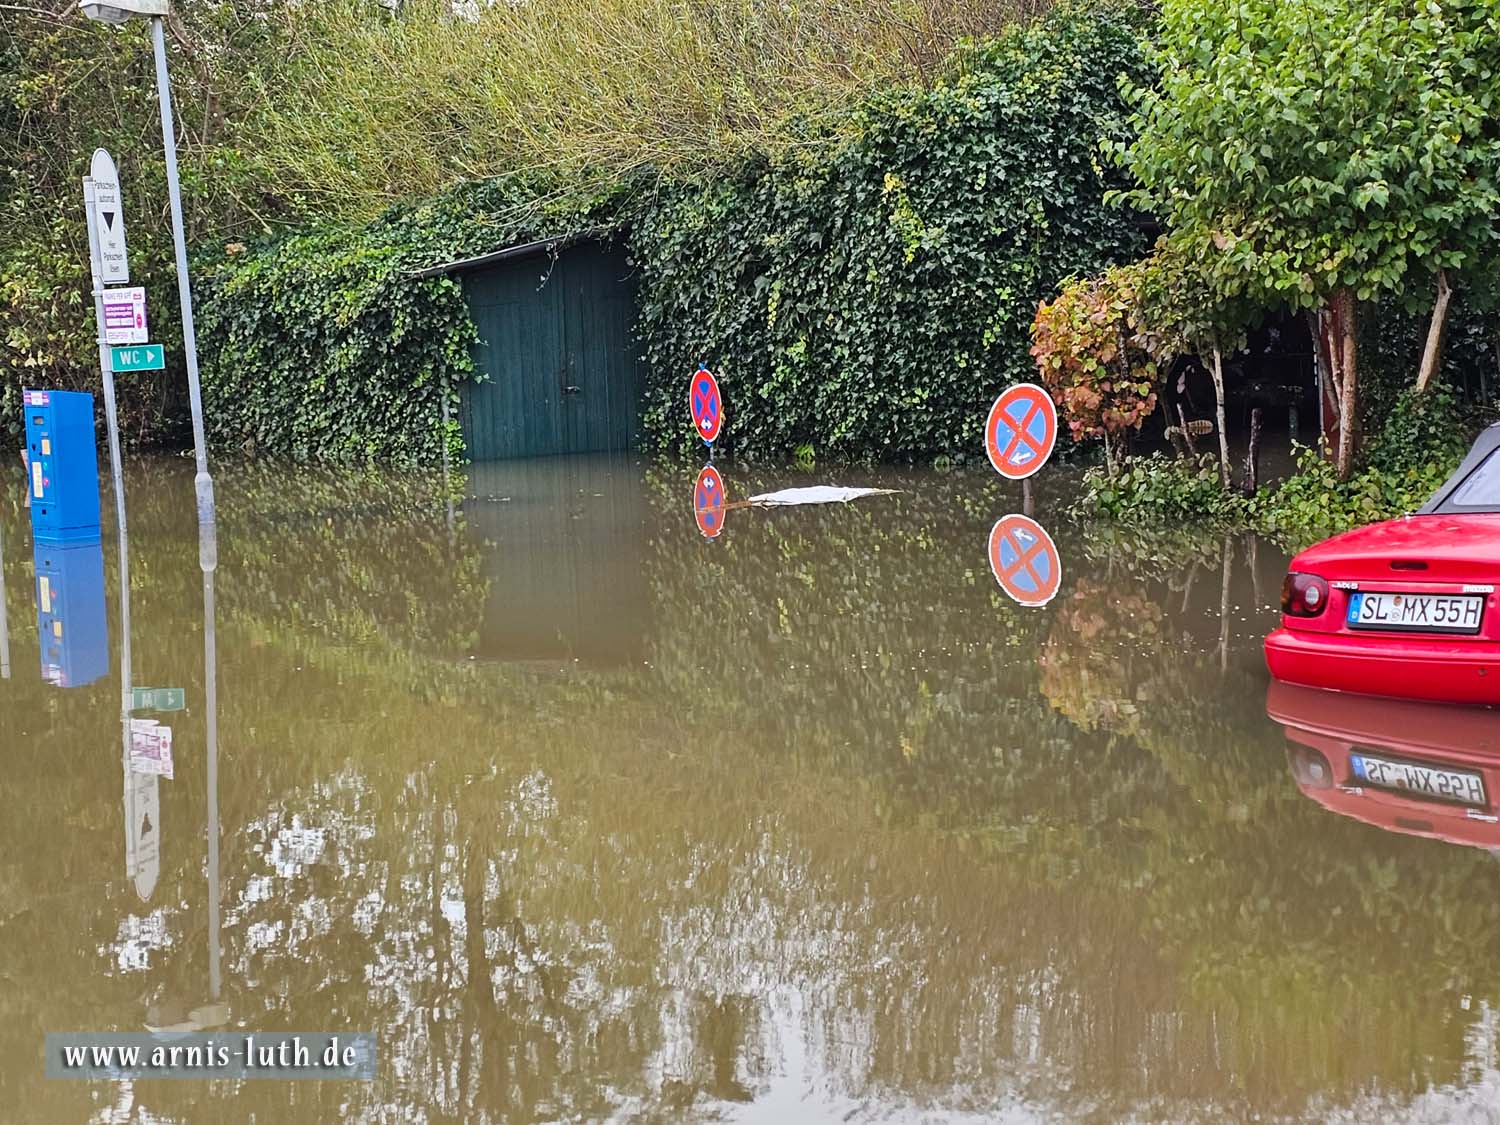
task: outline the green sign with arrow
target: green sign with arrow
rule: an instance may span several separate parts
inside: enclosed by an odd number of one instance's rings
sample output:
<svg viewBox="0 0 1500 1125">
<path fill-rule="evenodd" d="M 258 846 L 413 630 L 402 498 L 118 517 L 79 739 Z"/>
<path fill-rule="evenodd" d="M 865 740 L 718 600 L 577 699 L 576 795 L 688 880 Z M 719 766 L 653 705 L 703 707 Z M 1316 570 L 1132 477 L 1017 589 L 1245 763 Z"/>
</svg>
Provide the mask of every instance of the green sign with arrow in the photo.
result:
<svg viewBox="0 0 1500 1125">
<path fill-rule="evenodd" d="M 164 348 L 160 343 L 128 346 L 116 346 L 111 348 L 111 364 L 113 372 L 120 373 L 159 370 L 164 369 Z"/>
<path fill-rule="evenodd" d="M 180 711 L 185 709 L 185 690 L 180 688 L 137 688 L 132 688 L 132 710 L 169 711 Z"/>
</svg>

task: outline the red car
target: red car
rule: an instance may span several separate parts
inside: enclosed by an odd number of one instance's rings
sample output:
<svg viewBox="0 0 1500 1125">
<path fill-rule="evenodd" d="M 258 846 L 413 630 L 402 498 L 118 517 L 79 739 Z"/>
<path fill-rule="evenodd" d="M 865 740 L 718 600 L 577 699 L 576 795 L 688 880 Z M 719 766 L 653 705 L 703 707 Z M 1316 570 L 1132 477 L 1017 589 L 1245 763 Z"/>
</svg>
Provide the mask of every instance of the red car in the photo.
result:
<svg viewBox="0 0 1500 1125">
<path fill-rule="evenodd" d="M 1500 705 L 1500 607 L 1495 590 L 1500 582 L 1500 426 L 1485 430 L 1456 472 L 1417 514 L 1358 528 L 1315 545 L 1294 558 L 1282 589 L 1282 625 L 1264 643 L 1271 674 L 1280 681 L 1340 691 L 1451 703 Z"/>
<path fill-rule="evenodd" d="M 1495 850 L 1500 849 L 1500 713 L 1483 709 L 1445 707 L 1403 700 L 1379 700 L 1272 682 L 1266 704 L 1269 717 L 1284 727 L 1289 768 L 1303 793 L 1328 809 L 1387 830 Z"/>
</svg>

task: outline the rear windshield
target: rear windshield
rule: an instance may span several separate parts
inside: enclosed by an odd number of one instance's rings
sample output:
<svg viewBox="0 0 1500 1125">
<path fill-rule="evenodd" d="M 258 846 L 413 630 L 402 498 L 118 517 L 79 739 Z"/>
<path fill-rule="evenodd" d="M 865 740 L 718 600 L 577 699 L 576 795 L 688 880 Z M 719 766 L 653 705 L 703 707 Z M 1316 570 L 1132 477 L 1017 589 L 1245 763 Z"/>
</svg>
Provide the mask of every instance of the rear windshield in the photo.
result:
<svg viewBox="0 0 1500 1125">
<path fill-rule="evenodd" d="M 1463 481 L 1442 507 L 1500 509 L 1500 450 L 1495 450 Z"/>
</svg>

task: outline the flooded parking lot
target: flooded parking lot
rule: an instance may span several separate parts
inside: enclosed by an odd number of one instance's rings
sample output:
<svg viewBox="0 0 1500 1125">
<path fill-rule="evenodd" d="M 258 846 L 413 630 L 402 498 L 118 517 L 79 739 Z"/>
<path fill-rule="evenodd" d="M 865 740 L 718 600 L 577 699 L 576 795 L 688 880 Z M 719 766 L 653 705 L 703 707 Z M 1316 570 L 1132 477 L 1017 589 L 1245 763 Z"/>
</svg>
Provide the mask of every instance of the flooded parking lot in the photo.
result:
<svg viewBox="0 0 1500 1125">
<path fill-rule="evenodd" d="M 693 519 L 696 466 L 617 459 L 557 459 L 473 467 L 455 504 L 427 477 L 250 465 L 220 468 L 216 636 L 207 654 L 191 464 L 145 460 L 129 471 L 132 677 L 137 686 L 183 688 L 185 709 L 155 714 L 174 729 L 174 774 L 155 783 L 155 820 L 133 836 L 124 809 L 144 807 L 121 764 L 119 566 L 110 531 L 97 558 L 56 564 L 64 634 L 39 636 L 38 577 L 18 469 L 7 475 L 0 505 L 9 665 L 1 684 L 0 1085 L 23 1119 L 62 1120 L 923 1121 L 1326 1119 L 1488 1120 L 1500 1100 L 1500 824 L 1451 802 L 1405 803 L 1344 782 L 1349 747 L 1402 749 L 1414 735 L 1500 752 L 1500 718 L 1428 708 L 1392 710 L 1269 688 L 1261 654 L 1288 556 L 1268 541 L 1081 528 L 1067 515 L 1067 474 L 1044 477 L 1034 514 L 1056 542 L 1062 582 L 1048 605 L 1027 609 L 1001 592 L 986 556 L 991 526 L 1023 501 L 988 471 L 793 473 L 719 466 L 729 498 L 828 479 L 901 491 L 848 504 L 726 512 L 712 540 Z M 381 1054 L 375 1083 L 58 1082 L 42 1078 L 44 1031 L 175 1028 L 374 1030 Z M 217 778 L 209 786 L 206 671 L 217 684 Z"/>
</svg>

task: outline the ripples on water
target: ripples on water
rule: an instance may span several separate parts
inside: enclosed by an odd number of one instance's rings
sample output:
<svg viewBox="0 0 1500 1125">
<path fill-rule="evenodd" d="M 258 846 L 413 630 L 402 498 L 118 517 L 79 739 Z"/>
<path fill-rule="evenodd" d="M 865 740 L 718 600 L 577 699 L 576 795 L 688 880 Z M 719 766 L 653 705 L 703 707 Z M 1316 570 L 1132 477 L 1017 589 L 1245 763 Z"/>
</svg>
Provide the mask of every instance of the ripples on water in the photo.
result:
<svg viewBox="0 0 1500 1125">
<path fill-rule="evenodd" d="M 1274 1118 L 1442 1120 L 1500 1102 L 1494 966 L 1500 943 L 1500 830 L 1452 816 L 1399 825 L 1385 807 L 1308 781 L 1306 747 L 1337 754 L 1337 719 L 1294 697 L 1269 719 L 1261 650 L 1287 557 L 1266 541 L 1082 530 L 1066 517 L 1067 475 L 1044 476 L 1036 516 L 1058 542 L 1064 581 L 1050 606 L 1028 611 L 998 590 L 985 555 L 990 526 L 1021 499 L 987 474 L 843 474 L 902 494 L 824 508 L 726 512 L 721 535 L 705 540 L 692 519 L 693 467 L 588 458 L 478 467 L 451 513 L 428 479 L 249 465 L 219 470 L 218 675 L 221 996 L 211 996 L 202 601 L 190 467 L 145 461 L 129 477 L 135 682 L 186 688 L 189 710 L 174 716 L 176 777 L 160 782 L 160 873 L 144 902 L 125 870 L 117 672 L 66 690 L 43 681 L 22 480 L 11 471 L 0 502 L 11 677 L 1 681 L 0 1076 L 7 1104 L 38 1120 L 817 1120 L 977 1121 Z M 67 1083 L 42 1079 L 41 1033 L 168 1026 L 227 1017 L 229 1028 L 376 1030 L 382 1055 L 377 1083 Z M 730 499 L 810 479 L 722 467 Z M 105 532 L 109 642 L 119 642 L 116 549 Z M 1456 738 L 1490 738 L 1488 717 Z"/>
</svg>

